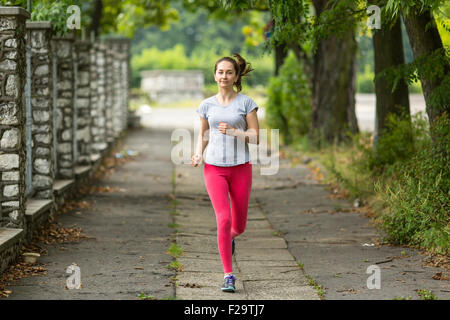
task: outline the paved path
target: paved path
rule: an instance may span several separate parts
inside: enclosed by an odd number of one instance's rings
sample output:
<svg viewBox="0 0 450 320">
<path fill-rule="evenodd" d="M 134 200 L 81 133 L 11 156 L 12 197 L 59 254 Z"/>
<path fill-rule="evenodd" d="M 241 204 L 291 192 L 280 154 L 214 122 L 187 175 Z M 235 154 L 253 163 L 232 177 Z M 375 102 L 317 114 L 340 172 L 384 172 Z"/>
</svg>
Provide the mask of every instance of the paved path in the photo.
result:
<svg viewBox="0 0 450 320">
<path fill-rule="evenodd" d="M 427 289 L 440 299 L 450 299 L 449 281 L 432 280 L 435 273 L 442 272 L 448 275 L 448 270 L 424 266 L 424 257 L 416 250 L 397 246 L 365 245 L 375 243 L 378 236 L 369 219 L 360 212 L 350 210 L 352 204 L 345 200 L 331 199 L 325 187 L 309 178 L 310 172 L 303 166 L 292 167 L 286 159 L 280 161 L 279 172 L 274 175 L 261 175 L 259 164 L 253 164 L 253 181 L 247 229 L 245 233 L 237 238 L 234 264 L 238 281 L 236 294 L 221 293 L 222 267 L 216 243 L 215 215 L 203 182 L 203 166 L 195 168 L 188 165 L 174 165 L 170 158 L 171 146 L 171 131 L 160 131 L 153 129 L 132 130 L 125 139 L 123 148 L 139 151 L 141 155 L 135 160 L 124 164 L 102 180 L 101 185 L 119 189 L 119 192 L 90 194 L 82 200 L 94 203 L 93 208 L 66 213 L 58 217 L 58 221 L 65 227 L 82 227 L 84 233 L 95 239 L 60 245 L 47 245 L 48 255 L 40 258 L 47 269 L 47 275 L 25 278 L 8 287 L 13 292 L 8 299 L 137 299 L 141 293 L 160 299 L 175 297 L 183 299 L 320 299 L 320 294 L 323 299 L 371 299 L 420 298 L 416 290 Z M 66 278 L 65 270 L 74 261 L 81 269 L 82 289 L 65 290 Z M 184 251 L 184 255 L 177 258 L 183 269 L 177 273 L 167 267 L 174 259 L 166 252 L 174 240 Z M 372 265 L 380 267 L 381 289 L 367 289 L 367 268 Z M 171 214 L 174 196 L 178 215 Z M 172 282 L 175 275 L 176 287 Z"/>
<path fill-rule="evenodd" d="M 58 216 L 57 220 L 64 227 L 81 227 L 84 234 L 95 239 L 56 245 L 43 245 L 48 251 L 48 255 L 41 257 L 39 262 L 43 264 L 47 270 L 47 274 L 28 278 L 23 278 L 8 289 L 14 292 L 6 299 L 137 299 L 141 293 L 161 299 L 174 296 L 174 289 L 170 279 L 175 273 L 167 267 L 173 259 L 166 253 L 171 243 L 172 229 L 167 226 L 173 221 L 169 213 L 170 195 L 173 189 L 171 180 L 173 167 L 170 157 L 170 134 L 166 132 L 156 132 L 148 130 L 138 130 L 129 133 L 124 142 L 123 148 L 139 151 L 141 155 L 134 161 L 127 162 L 101 181 L 100 186 L 121 191 L 115 192 L 98 192 L 80 199 L 92 204 L 91 208 L 86 210 L 75 210 Z M 74 262 L 80 267 L 82 288 L 70 290 L 66 289 L 66 268 Z"/>
<path fill-rule="evenodd" d="M 214 215 L 203 181 L 203 167 L 177 166 L 176 198 L 180 203 L 177 209 L 181 215 L 176 217 L 179 233 L 176 240 L 186 254 L 178 259 L 184 266 L 184 271 L 177 274 L 178 284 L 177 297 L 184 299 L 319 299 L 319 292 L 322 299 L 420 299 L 416 290 L 429 290 L 440 299 L 450 299 L 450 281 L 437 281 L 432 278 L 437 273 L 450 274 L 446 269 L 424 266 L 425 257 L 417 250 L 398 246 L 376 245 L 381 236 L 363 213 L 353 209 L 349 201 L 330 198 L 330 194 L 324 186 L 311 179 L 309 169 L 303 166 L 291 167 L 289 160 L 280 160 L 279 172 L 274 175 L 261 175 L 259 165 L 253 165 L 253 182 L 247 231 L 236 239 L 236 249 L 234 263 L 238 280 L 236 294 L 223 293 L 219 291 L 223 275 L 216 244 L 216 231 Z M 368 289 L 367 281 L 374 271 L 367 273 L 369 266 L 379 267 L 381 289 Z"/>
<path fill-rule="evenodd" d="M 176 223 L 180 225 L 177 236 L 177 243 L 186 253 L 178 259 L 184 270 L 177 275 L 178 282 L 177 297 L 181 299 L 217 299 L 256 300 L 263 299 L 292 300 L 311 300 L 319 298 L 315 290 L 311 287 L 293 255 L 289 252 L 286 241 L 278 236 L 258 204 L 254 192 L 250 199 L 247 228 L 244 234 L 236 238 L 236 247 L 233 264 L 234 273 L 238 280 L 236 284 L 236 292 L 232 294 L 220 292 L 220 287 L 223 281 L 223 270 L 217 247 L 216 224 L 215 215 L 205 188 L 203 178 L 203 166 L 195 168 L 187 165 L 181 165 L 176 167 L 176 197 L 178 201 Z M 255 177 L 254 190 L 258 188 L 261 179 L 257 175 L 258 167 L 253 167 Z"/>
</svg>

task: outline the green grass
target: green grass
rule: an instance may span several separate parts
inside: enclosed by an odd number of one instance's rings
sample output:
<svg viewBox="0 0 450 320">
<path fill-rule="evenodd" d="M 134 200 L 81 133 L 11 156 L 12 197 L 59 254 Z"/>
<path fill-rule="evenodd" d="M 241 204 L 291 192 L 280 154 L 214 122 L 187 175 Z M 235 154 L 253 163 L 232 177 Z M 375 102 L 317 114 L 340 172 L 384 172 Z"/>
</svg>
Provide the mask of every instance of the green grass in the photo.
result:
<svg viewBox="0 0 450 320">
<path fill-rule="evenodd" d="M 176 208 L 180 203 L 178 200 L 174 199 L 173 199 L 170 204 L 170 206 L 172 209 L 176 209 Z"/>
<path fill-rule="evenodd" d="M 141 300 L 158 300 L 155 297 L 150 295 L 151 296 L 148 296 L 143 292 L 137 297 Z"/>
<path fill-rule="evenodd" d="M 321 300 L 322 298 L 323 300 L 325 292 L 323 287 L 320 285 L 305 272 L 304 264 L 300 261 L 297 261 L 297 264 L 300 270 L 302 270 L 302 271 L 308 282 L 316 291 Z"/>
<path fill-rule="evenodd" d="M 172 210 L 170 213 L 170 215 L 175 216 L 179 215 L 179 214 L 176 210 Z"/>
<path fill-rule="evenodd" d="M 325 298 L 324 297 L 324 288 L 320 285 L 313 279 L 308 275 L 306 273 L 305 275 L 307 279 L 309 284 L 314 288 L 321 299 Z"/>
<path fill-rule="evenodd" d="M 422 289 L 418 290 L 417 289 L 417 293 L 419 297 L 423 300 L 439 300 L 430 290 Z"/>
<path fill-rule="evenodd" d="M 168 250 L 168 254 L 174 257 L 175 259 L 184 254 L 184 253 L 183 249 L 176 244 L 177 243 L 172 243 L 172 244 Z"/>
<path fill-rule="evenodd" d="M 168 268 L 176 271 L 181 272 L 182 272 L 184 268 L 182 264 L 175 260 L 176 261 L 171 262 L 168 267 L 170 267 Z"/>
</svg>

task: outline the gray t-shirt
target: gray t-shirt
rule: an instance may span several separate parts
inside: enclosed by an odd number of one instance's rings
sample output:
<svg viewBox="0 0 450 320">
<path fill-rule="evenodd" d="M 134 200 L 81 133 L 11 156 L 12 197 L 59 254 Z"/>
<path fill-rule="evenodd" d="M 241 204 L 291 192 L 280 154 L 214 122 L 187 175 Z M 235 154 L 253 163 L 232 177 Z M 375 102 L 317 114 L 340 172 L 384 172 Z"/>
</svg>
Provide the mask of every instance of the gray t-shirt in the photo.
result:
<svg viewBox="0 0 450 320">
<path fill-rule="evenodd" d="M 221 133 L 218 128 L 220 122 L 225 122 L 232 127 L 243 131 L 247 131 L 246 115 L 254 109 L 258 110 L 258 106 L 251 98 L 239 92 L 233 101 L 225 107 L 220 104 L 215 96 L 210 97 L 202 101 L 196 112 L 203 118 L 208 120 L 209 126 L 209 139 L 205 159 L 205 163 L 217 166 L 235 166 L 250 161 L 250 157 L 247 143 L 243 139 Z"/>
</svg>

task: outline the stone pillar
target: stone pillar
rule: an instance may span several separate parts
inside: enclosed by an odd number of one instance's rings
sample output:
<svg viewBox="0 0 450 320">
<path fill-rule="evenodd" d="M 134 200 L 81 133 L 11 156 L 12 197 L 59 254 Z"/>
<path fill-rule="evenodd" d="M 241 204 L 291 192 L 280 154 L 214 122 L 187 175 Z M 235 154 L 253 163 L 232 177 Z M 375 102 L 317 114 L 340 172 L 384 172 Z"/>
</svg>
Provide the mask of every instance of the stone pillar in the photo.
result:
<svg viewBox="0 0 450 320">
<path fill-rule="evenodd" d="M 107 146 L 106 137 L 106 97 L 106 79 L 105 75 L 106 67 L 106 50 L 105 46 L 99 43 L 95 43 L 92 50 L 93 68 L 95 67 L 95 82 L 91 86 L 95 87 L 96 91 L 92 93 L 91 97 L 93 99 L 91 112 L 92 120 L 91 135 L 92 133 L 92 149 L 94 153 L 101 154 L 103 150 L 105 150 Z"/>
<path fill-rule="evenodd" d="M 98 130 L 97 126 L 98 118 L 98 106 L 99 102 L 98 93 L 98 81 L 97 58 L 97 46 L 93 42 L 90 49 L 90 62 L 91 60 L 90 67 L 90 108 L 91 124 L 90 128 L 91 144 L 91 148 L 92 154 L 98 154 L 95 148 L 96 137 Z"/>
<path fill-rule="evenodd" d="M 90 164 L 91 158 L 91 107 L 90 103 L 91 93 L 91 55 L 90 57 L 91 43 L 88 41 L 77 41 L 75 44 L 75 49 L 77 60 L 78 69 L 77 76 L 77 93 L 76 107 L 77 113 L 76 117 L 77 121 L 77 133 L 76 140 L 78 158 L 77 159 L 77 163 L 85 165 Z"/>
<path fill-rule="evenodd" d="M 114 95 L 114 64 L 113 66 L 114 58 L 114 53 L 110 45 L 110 41 L 106 41 L 105 45 L 106 57 L 106 63 L 108 67 L 105 71 L 106 89 L 106 102 L 105 106 L 106 118 L 106 134 L 108 143 L 112 143 L 114 140 L 114 127 L 113 114 L 115 98 Z"/>
<path fill-rule="evenodd" d="M 112 130 L 114 138 L 119 138 L 121 131 L 121 122 L 122 112 L 121 108 L 122 104 L 121 101 L 122 95 L 121 70 L 122 54 L 120 51 L 121 47 L 120 42 L 114 39 L 109 41 L 109 47 L 111 51 L 112 65 L 112 95 L 113 99 L 112 106 L 112 124 L 113 130 Z"/>
<path fill-rule="evenodd" d="M 122 106 L 123 114 L 123 130 L 126 130 L 128 126 L 129 108 L 129 89 L 131 79 L 130 66 L 130 39 L 125 39 L 122 43 L 122 47 L 121 51 L 124 54 L 122 63 L 122 67 L 123 73 L 122 72 L 123 94 L 123 108 Z"/>
<path fill-rule="evenodd" d="M 116 52 L 117 65 L 116 76 L 118 80 L 118 85 L 116 89 L 116 108 L 118 116 L 116 120 L 117 125 L 116 129 L 119 134 L 127 128 L 128 117 L 129 81 L 130 83 L 129 64 L 129 50 L 130 40 L 127 38 L 116 38 L 109 41 L 114 42 L 113 47 L 115 54 Z"/>
<path fill-rule="evenodd" d="M 73 137 L 73 114 L 74 84 L 73 45 L 74 39 L 67 37 L 55 37 L 52 41 L 53 50 L 56 50 L 57 64 L 57 126 L 56 130 L 57 148 L 57 162 L 56 179 L 74 179 Z"/>
<path fill-rule="evenodd" d="M 26 230 L 25 209 L 25 170 L 26 160 L 25 137 L 25 103 L 26 61 L 25 24 L 30 15 L 25 9 L 17 7 L 0 7 L 0 219 L 0 227 L 22 228 Z"/>
<path fill-rule="evenodd" d="M 51 49 L 52 27 L 50 22 L 33 22 L 29 21 L 26 25 L 28 32 L 27 36 L 31 51 L 31 106 L 33 123 L 32 128 L 32 165 L 33 188 L 36 192 L 33 198 L 42 199 L 53 199 L 54 162 L 53 155 L 53 80 L 52 76 L 53 60 Z"/>
</svg>

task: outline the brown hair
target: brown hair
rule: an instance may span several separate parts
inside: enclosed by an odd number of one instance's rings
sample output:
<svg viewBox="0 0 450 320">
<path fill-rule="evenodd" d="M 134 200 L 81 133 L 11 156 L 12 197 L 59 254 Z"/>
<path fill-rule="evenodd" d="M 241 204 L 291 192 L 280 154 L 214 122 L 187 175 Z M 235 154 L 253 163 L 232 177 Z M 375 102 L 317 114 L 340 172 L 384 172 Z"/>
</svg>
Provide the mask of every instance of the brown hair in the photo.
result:
<svg viewBox="0 0 450 320">
<path fill-rule="evenodd" d="M 255 70 L 251 68 L 251 64 L 246 62 L 244 58 L 243 58 L 237 53 L 232 54 L 234 55 L 232 56 L 236 58 L 236 60 L 230 57 L 224 57 L 220 59 L 216 62 L 214 70 L 214 74 L 216 73 L 217 67 L 220 62 L 225 61 L 231 62 L 233 64 L 235 71 L 238 76 L 238 78 L 235 83 L 234 85 L 236 86 L 238 92 L 242 91 L 241 78 L 246 75 L 250 72 Z"/>
</svg>

